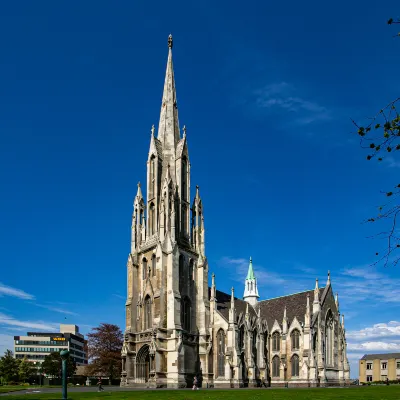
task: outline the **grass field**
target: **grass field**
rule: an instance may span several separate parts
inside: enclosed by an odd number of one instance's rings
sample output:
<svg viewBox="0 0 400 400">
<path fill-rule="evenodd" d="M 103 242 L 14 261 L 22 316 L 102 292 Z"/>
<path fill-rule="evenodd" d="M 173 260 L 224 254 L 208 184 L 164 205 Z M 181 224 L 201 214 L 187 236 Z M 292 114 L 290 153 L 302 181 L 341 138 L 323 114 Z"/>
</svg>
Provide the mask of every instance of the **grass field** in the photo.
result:
<svg viewBox="0 0 400 400">
<path fill-rule="evenodd" d="M 84 399 L 97 400 L 126 400 L 130 399 L 151 400 L 250 400 L 342 400 L 400 400 L 400 386 L 394 386 L 363 387 L 345 388 L 319 389 L 265 389 L 243 390 L 226 390 L 206 389 L 197 391 L 179 390 L 181 391 L 165 390 L 137 391 L 127 392 L 77 393 L 69 393 L 68 398 L 72 400 Z M 61 394 L 32 394 L 26 395 L 11 395 L 4 398 L 10 400 L 24 399 L 39 400 L 43 399 L 52 400 L 58 400 L 62 398 Z"/>
</svg>

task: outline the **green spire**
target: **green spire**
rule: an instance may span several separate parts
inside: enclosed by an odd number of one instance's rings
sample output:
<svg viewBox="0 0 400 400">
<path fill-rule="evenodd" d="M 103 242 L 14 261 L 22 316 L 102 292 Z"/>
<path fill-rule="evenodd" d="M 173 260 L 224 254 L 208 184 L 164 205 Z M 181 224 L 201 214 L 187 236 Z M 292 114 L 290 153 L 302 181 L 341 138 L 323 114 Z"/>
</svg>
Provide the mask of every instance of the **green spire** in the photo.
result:
<svg viewBox="0 0 400 400">
<path fill-rule="evenodd" d="M 247 280 L 254 280 L 255 278 L 255 277 L 252 264 L 252 258 L 250 257 L 248 272 L 246 279 Z"/>
</svg>

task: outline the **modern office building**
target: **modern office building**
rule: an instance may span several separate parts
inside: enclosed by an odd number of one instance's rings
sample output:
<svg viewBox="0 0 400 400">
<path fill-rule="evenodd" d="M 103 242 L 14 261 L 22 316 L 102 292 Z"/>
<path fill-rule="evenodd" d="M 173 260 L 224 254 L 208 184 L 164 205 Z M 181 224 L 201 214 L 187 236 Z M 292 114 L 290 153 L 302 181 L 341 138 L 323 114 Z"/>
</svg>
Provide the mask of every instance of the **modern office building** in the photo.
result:
<svg viewBox="0 0 400 400">
<path fill-rule="evenodd" d="M 364 383 L 390 380 L 388 381 L 396 380 L 400 380 L 400 353 L 390 353 L 386 354 L 367 354 L 362 357 L 359 361 L 359 379 L 360 383 Z"/>
<path fill-rule="evenodd" d="M 53 352 L 59 352 L 63 350 L 69 350 L 71 358 L 75 361 L 77 365 L 85 365 L 88 363 L 87 354 L 87 342 L 84 337 L 79 331 L 79 327 L 75 325 L 64 324 L 60 324 L 60 332 L 28 332 L 26 336 L 14 336 L 14 353 L 16 358 L 21 359 L 26 356 L 28 360 L 36 364 L 40 364 L 44 361 L 45 356 Z"/>
</svg>

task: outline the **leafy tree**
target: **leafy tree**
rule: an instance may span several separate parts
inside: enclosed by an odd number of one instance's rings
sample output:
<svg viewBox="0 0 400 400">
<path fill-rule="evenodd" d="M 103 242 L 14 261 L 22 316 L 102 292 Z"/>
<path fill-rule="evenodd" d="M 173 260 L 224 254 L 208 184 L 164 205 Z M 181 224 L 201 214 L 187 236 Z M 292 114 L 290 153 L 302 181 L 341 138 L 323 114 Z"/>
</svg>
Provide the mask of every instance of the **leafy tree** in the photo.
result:
<svg viewBox="0 0 400 400">
<path fill-rule="evenodd" d="M 4 356 L 0 358 L 0 375 L 4 380 L 6 382 L 14 381 L 18 381 L 19 365 L 20 364 L 19 360 L 15 359 L 11 350 L 6 350 Z"/>
<path fill-rule="evenodd" d="M 50 376 L 61 378 L 62 376 L 62 360 L 59 352 L 53 352 L 46 356 L 41 367 L 43 373 Z M 75 373 L 76 369 L 76 365 L 73 359 L 70 356 L 67 361 L 67 376 L 72 377 Z"/>
<path fill-rule="evenodd" d="M 25 382 L 36 373 L 36 369 L 32 364 L 32 363 L 27 360 L 26 355 L 21 361 L 19 364 L 18 372 L 20 381 Z"/>
<path fill-rule="evenodd" d="M 400 102 L 400 96 L 389 103 L 377 113 L 374 117 L 370 118 L 369 123 L 362 127 L 353 121 L 357 129 L 357 133 L 360 137 L 360 141 L 361 147 L 368 149 L 367 160 L 376 160 L 381 163 L 385 158 L 390 161 L 394 157 L 398 156 L 400 148 L 400 115 L 397 108 Z M 397 227 L 397 221 L 400 215 L 400 182 L 395 183 L 393 187 L 383 193 L 385 200 L 378 208 L 378 214 L 367 219 L 366 222 L 384 225 L 382 231 L 375 236 L 386 240 L 385 250 L 376 252 L 377 260 L 374 264 L 383 262 L 385 266 L 390 265 L 395 266 L 399 263 L 400 259 L 398 252 L 400 248 L 400 233 Z M 387 21 L 388 25 L 400 24 L 400 19 L 395 20 L 392 18 Z M 395 37 L 400 37 L 400 32 L 395 35 Z"/>
<path fill-rule="evenodd" d="M 89 357 L 91 362 L 87 370 L 92 374 L 102 374 L 112 379 L 121 375 L 121 350 L 123 342 L 123 335 L 121 330 L 117 325 L 102 323 L 99 327 L 93 328 L 91 333 L 88 334 L 88 345 Z"/>
</svg>

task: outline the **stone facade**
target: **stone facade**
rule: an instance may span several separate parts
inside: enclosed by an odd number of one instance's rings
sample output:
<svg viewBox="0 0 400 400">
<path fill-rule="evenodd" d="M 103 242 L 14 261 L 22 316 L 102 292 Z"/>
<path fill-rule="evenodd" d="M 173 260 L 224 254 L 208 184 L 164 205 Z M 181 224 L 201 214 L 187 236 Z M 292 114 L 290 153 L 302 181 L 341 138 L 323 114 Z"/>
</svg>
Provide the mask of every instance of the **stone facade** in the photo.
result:
<svg viewBox="0 0 400 400">
<path fill-rule="evenodd" d="M 169 51 L 157 138 L 152 126 L 147 166 L 147 195 L 145 200 L 139 183 L 133 206 L 131 248 L 127 264 L 126 328 L 122 353 L 122 386 L 141 387 L 186 387 L 192 384 L 194 376 L 198 376 L 201 386 L 229 387 L 258 386 L 263 380 L 267 385 L 278 386 L 286 384 L 312 386 L 331 384 L 342 385 L 349 379 L 349 366 L 346 354 L 344 320 L 340 321 L 338 298 L 334 298 L 329 277 L 325 289 L 320 289 L 317 282 L 315 290 L 259 302 L 257 282 L 250 260 L 249 272 L 245 281 L 244 301 L 234 297 L 234 291 L 229 295 L 217 290 L 213 274 L 211 288 L 207 287 L 209 269 L 205 251 L 205 233 L 203 207 L 198 185 L 192 204 L 190 201 L 190 165 L 185 126 L 180 134 L 172 56 L 172 36 L 168 41 Z"/>
</svg>

